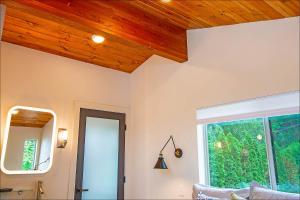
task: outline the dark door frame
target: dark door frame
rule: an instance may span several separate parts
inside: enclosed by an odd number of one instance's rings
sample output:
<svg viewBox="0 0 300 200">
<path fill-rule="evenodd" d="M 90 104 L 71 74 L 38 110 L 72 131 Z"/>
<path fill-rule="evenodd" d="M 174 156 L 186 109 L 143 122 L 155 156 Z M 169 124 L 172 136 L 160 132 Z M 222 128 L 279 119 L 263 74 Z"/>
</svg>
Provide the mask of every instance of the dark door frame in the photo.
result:
<svg viewBox="0 0 300 200">
<path fill-rule="evenodd" d="M 125 154 L 125 131 L 126 127 L 125 123 L 126 113 L 120 113 L 104 111 L 96 110 L 81 108 L 80 112 L 79 131 L 78 138 L 77 163 L 76 170 L 75 193 L 74 199 L 81 200 L 82 194 L 85 188 L 82 188 L 83 175 L 84 153 L 85 138 L 86 124 L 86 118 L 89 117 L 101 118 L 108 119 L 119 120 L 119 143 L 118 166 L 118 185 L 117 198 L 120 200 L 124 199 L 124 184 L 125 180 L 124 176 Z"/>
</svg>

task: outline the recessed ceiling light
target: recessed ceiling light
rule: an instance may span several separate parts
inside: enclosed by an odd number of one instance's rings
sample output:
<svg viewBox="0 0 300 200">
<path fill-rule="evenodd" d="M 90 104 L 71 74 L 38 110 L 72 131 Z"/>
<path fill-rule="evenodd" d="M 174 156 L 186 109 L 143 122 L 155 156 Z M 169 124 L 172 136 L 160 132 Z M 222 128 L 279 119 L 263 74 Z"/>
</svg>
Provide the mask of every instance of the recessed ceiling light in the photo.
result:
<svg viewBox="0 0 300 200">
<path fill-rule="evenodd" d="M 161 2 L 165 3 L 169 3 L 173 0 L 161 0 Z"/>
<path fill-rule="evenodd" d="M 93 42 L 97 43 L 98 44 L 104 42 L 105 38 L 103 36 L 97 35 L 92 35 L 92 38 Z"/>
</svg>

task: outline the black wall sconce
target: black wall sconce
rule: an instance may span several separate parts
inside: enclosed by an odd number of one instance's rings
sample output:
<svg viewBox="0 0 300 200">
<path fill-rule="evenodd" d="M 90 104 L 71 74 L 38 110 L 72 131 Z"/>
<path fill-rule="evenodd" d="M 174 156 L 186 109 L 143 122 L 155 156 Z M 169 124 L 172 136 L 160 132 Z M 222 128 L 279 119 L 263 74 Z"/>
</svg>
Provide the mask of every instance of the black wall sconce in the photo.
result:
<svg viewBox="0 0 300 200">
<path fill-rule="evenodd" d="M 159 156 L 158 160 L 155 166 L 154 165 L 154 169 L 168 169 L 168 168 L 164 160 L 164 158 L 162 152 L 170 141 L 171 139 L 175 150 L 175 152 L 174 153 L 176 158 L 181 158 L 183 154 L 183 153 L 182 149 L 178 148 L 176 148 L 173 136 L 170 136 L 170 137 L 161 150 Z"/>
</svg>

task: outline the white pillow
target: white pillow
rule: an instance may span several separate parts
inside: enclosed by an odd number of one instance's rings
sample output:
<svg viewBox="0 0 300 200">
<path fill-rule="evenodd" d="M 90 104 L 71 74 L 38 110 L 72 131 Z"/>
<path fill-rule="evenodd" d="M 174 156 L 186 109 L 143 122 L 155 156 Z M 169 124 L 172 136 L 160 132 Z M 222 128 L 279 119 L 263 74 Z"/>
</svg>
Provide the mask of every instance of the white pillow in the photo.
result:
<svg viewBox="0 0 300 200">
<path fill-rule="evenodd" d="M 253 187 L 253 188 L 251 191 L 250 200 L 267 200 L 265 199 L 272 200 L 298 200 L 300 199 L 300 195 L 298 194 L 289 193 L 277 191 L 260 187 Z"/>
<path fill-rule="evenodd" d="M 198 194 L 197 200 L 221 200 L 219 198 L 211 197 L 201 193 L 202 194 Z"/>
<path fill-rule="evenodd" d="M 213 197 L 224 199 L 231 199 L 231 193 L 233 192 L 238 195 L 244 198 L 250 197 L 249 196 L 250 190 L 249 188 L 239 189 L 224 188 L 212 187 L 206 185 L 198 184 L 194 184 L 193 189 L 193 197 L 197 197 L 198 194 L 202 192 L 202 194 Z"/>
</svg>

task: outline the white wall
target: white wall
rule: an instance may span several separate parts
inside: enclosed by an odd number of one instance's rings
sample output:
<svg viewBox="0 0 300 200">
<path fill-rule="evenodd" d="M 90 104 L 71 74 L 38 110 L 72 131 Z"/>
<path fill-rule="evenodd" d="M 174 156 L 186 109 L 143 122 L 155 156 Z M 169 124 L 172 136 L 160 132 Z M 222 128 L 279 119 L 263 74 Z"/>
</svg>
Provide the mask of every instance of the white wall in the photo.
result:
<svg viewBox="0 0 300 200">
<path fill-rule="evenodd" d="M 57 128 L 67 128 L 69 131 L 69 140 L 66 149 L 59 149 L 55 148 L 53 165 L 50 171 L 43 175 L 6 175 L 1 172 L 1 186 L 25 188 L 33 188 L 38 180 L 42 180 L 45 192 L 44 198 L 49 199 L 66 199 L 68 195 L 69 187 L 70 168 L 74 166 L 73 159 L 73 155 L 76 155 L 76 141 L 73 135 L 74 120 L 77 113 L 74 112 L 75 101 L 90 102 L 95 102 L 99 104 L 113 105 L 123 107 L 129 107 L 129 74 L 124 73 L 77 61 L 70 59 L 45 53 L 3 42 L 1 42 L 1 125 L 5 124 L 5 120 L 8 109 L 15 105 L 20 105 L 47 108 L 55 111 L 57 115 Z M 22 197 L 32 198 L 35 197 L 34 192 L 25 192 Z M 3 126 L 1 126 L 2 133 L 1 137 L 3 140 Z M 6 197 L 3 198 L 17 198 L 17 196 Z M 73 169 L 71 176 L 74 172 Z"/>
<path fill-rule="evenodd" d="M 205 107 L 285 92 L 299 90 L 299 18 L 291 18 L 287 19 L 244 24 L 188 31 L 189 62 L 181 64 L 156 56 L 151 58 L 131 75 L 131 135 L 136 141 L 131 155 L 136 158 L 130 167 L 130 178 L 135 184 L 130 192 L 131 198 L 152 199 L 191 198 L 192 184 L 198 182 L 196 112 L 198 108 Z M 173 154 L 172 144 L 168 146 L 164 153 L 169 170 L 165 171 L 158 171 L 153 169 L 161 147 L 170 134 L 174 134 L 176 145 L 182 148 L 184 153 L 183 158 L 177 159 Z"/>
<path fill-rule="evenodd" d="M 20 127 L 15 126 L 11 126 L 9 132 L 8 142 L 7 145 L 6 158 L 4 164 L 5 168 L 9 170 L 21 170 L 23 160 L 24 144 L 25 140 L 32 139 L 37 139 L 39 144 L 41 140 L 42 129 L 40 128 Z"/>
<path fill-rule="evenodd" d="M 39 164 L 38 166 L 38 170 L 46 170 L 48 167 L 50 162 L 49 157 L 50 159 L 51 147 L 52 142 L 56 143 L 54 142 L 56 141 L 52 141 L 53 127 L 54 120 L 53 118 L 43 127 L 41 137 L 40 149 L 39 160 L 37 164 Z M 45 162 L 47 159 L 48 161 L 46 162 Z M 55 146 L 57 145 L 53 145 Z"/>
</svg>

